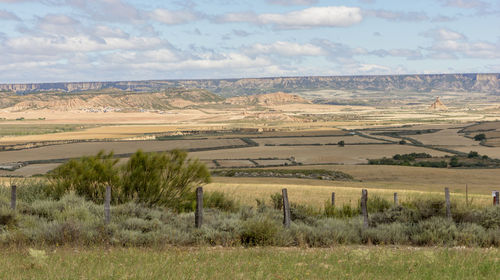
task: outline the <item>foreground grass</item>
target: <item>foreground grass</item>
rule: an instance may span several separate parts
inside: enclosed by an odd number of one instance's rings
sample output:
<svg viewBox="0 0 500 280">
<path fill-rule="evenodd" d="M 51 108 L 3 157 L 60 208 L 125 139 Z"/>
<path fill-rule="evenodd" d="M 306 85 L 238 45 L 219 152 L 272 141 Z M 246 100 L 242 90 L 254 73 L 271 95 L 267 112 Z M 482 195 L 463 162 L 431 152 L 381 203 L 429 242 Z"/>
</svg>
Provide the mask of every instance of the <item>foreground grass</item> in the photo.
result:
<svg viewBox="0 0 500 280">
<path fill-rule="evenodd" d="M 374 247 L 370 246 L 354 246 L 328 249 L 272 248 L 255 248 L 251 249 L 235 248 L 230 249 L 212 248 L 169 248 L 161 249 L 139 248 L 47 248 L 42 252 L 31 252 L 26 248 L 3 248 L 0 252 L 0 279 L 301 279 L 305 278 L 310 279 L 495 279 L 500 272 L 500 249 L 474 249 Z"/>
</svg>

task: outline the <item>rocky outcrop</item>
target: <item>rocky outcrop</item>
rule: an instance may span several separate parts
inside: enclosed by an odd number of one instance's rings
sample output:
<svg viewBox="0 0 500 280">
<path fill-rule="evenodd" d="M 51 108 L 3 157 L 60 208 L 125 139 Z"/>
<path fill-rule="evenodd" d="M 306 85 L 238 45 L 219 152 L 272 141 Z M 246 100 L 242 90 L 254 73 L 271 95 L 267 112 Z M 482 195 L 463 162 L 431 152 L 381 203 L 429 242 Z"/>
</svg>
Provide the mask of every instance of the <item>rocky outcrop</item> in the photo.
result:
<svg viewBox="0 0 500 280">
<path fill-rule="evenodd" d="M 439 98 L 440 97 L 437 97 L 434 103 L 430 105 L 429 109 L 430 108 L 432 110 L 447 110 L 448 108 L 443 104 Z"/>
</svg>

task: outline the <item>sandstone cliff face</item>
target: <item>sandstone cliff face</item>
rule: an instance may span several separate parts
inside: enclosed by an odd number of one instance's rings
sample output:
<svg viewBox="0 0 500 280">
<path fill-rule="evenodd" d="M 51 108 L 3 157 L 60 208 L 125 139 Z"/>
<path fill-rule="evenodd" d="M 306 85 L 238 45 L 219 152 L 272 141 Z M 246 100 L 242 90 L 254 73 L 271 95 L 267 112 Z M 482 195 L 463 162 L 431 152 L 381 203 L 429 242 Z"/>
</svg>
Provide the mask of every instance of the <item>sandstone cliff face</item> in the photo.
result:
<svg viewBox="0 0 500 280">
<path fill-rule="evenodd" d="M 500 73 L 492 74 L 443 74 L 421 75 L 398 75 L 370 76 L 290 77 L 247 79 L 188 80 L 129 81 L 117 82 L 98 82 L 64 83 L 20 84 L 0 84 L 0 91 L 9 91 L 19 93 L 39 92 L 48 91 L 71 92 L 111 89 L 127 91 L 144 92 L 152 92 L 176 87 L 205 89 L 224 96 L 248 95 L 268 92 L 325 89 L 362 90 L 391 91 L 405 91 L 428 92 L 432 90 L 466 92 L 480 92 L 496 94 L 500 94 Z"/>
</svg>

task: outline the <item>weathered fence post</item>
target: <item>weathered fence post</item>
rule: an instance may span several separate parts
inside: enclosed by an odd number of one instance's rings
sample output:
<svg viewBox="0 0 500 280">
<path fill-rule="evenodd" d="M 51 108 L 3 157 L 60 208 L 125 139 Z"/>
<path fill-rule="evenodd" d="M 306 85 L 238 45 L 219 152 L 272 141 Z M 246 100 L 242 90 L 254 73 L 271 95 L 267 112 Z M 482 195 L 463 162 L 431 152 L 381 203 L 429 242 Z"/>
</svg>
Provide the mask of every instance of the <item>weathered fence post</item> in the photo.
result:
<svg viewBox="0 0 500 280">
<path fill-rule="evenodd" d="M 497 206 L 500 205 L 500 200 L 499 202 L 500 198 L 500 192 L 498 191 L 496 191 L 495 194 L 496 199 L 495 202 Z"/>
<path fill-rule="evenodd" d="M 284 214 L 283 224 L 286 228 L 290 227 L 291 222 L 291 218 L 289 202 L 286 188 L 285 188 L 283 189 L 282 190 L 283 208 Z"/>
<path fill-rule="evenodd" d="M 17 190 L 17 186 L 16 185 L 12 185 L 11 188 L 11 209 L 14 210 L 16 209 Z"/>
<path fill-rule="evenodd" d="M 467 208 L 469 206 L 468 193 L 468 184 L 466 184 L 465 193 L 466 204 Z"/>
<path fill-rule="evenodd" d="M 451 206 L 450 197 L 449 188 L 445 188 L 445 195 L 446 211 L 446 216 L 447 218 L 451 218 L 452 217 L 451 212 Z"/>
<path fill-rule="evenodd" d="M 394 194 L 394 205 L 396 208 L 399 204 L 398 198 L 398 194 L 396 191 Z"/>
<path fill-rule="evenodd" d="M 367 191 L 368 190 L 364 189 L 362 191 L 361 203 L 361 207 L 363 218 L 363 225 L 366 229 L 368 226 L 368 218 L 367 201 Z"/>
<path fill-rule="evenodd" d="M 196 190 L 196 201 L 195 220 L 195 227 L 197 228 L 201 228 L 203 221 L 203 189 L 202 187 L 198 187 Z"/>
<path fill-rule="evenodd" d="M 332 192 L 331 197 L 331 205 L 334 206 L 335 206 L 335 192 Z"/>
<path fill-rule="evenodd" d="M 111 188 L 110 186 L 106 186 L 105 199 L 104 209 L 105 213 L 105 223 L 108 224 L 110 223 L 111 216 L 110 215 L 110 210 L 111 192 Z"/>
</svg>

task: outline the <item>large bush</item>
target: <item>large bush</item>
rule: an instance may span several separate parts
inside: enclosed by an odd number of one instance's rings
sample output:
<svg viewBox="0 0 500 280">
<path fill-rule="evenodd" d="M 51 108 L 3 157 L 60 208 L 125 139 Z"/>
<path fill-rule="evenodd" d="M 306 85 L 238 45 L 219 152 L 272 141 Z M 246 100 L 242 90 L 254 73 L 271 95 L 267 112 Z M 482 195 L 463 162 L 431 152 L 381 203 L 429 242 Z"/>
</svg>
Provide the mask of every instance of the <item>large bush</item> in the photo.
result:
<svg viewBox="0 0 500 280">
<path fill-rule="evenodd" d="M 135 200 L 150 205 L 158 205 L 176 208 L 189 200 L 189 195 L 197 185 L 210 182 L 210 174 L 205 165 L 196 159 L 189 159 L 186 152 L 178 150 L 174 150 L 166 153 L 144 153 L 140 150 L 133 155 L 125 165 L 123 169 L 123 178 L 121 186 L 123 195 L 126 200 Z"/>
<path fill-rule="evenodd" d="M 119 170 L 117 167 L 118 159 L 113 159 L 113 153 L 106 154 L 101 150 L 96 156 L 86 156 L 79 159 L 73 159 L 59 166 L 48 174 L 48 178 L 50 183 L 48 187 L 48 192 L 57 199 L 67 193 L 73 191 L 77 194 L 95 202 L 103 203 L 105 191 L 107 184 L 113 188 L 119 186 Z M 115 199 L 118 197 L 115 195 Z"/>
<path fill-rule="evenodd" d="M 189 203 L 193 198 L 192 194 L 196 185 L 210 182 L 210 173 L 204 164 L 197 160 L 189 159 L 186 152 L 178 150 L 162 153 L 145 153 L 140 150 L 133 155 L 124 166 L 117 166 L 118 160 L 113 158 L 113 153 L 106 154 L 102 151 L 95 156 L 82 157 L 81 159 L 75 159 L 61 165 L 48 174 L 49 182 L 48 191 L 54 198 L 58 199 L 67 193 L 72 192 L 97 203 L 102 203 L 104 199 L 105 189 L 108 184 L 112 189 L 112 201 L 116 203 L 134 201 L 149 205 L 165 206 L 178 209 Z"/>
</svg>

